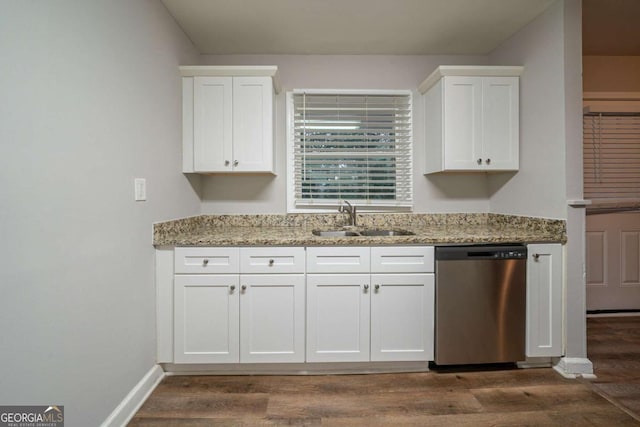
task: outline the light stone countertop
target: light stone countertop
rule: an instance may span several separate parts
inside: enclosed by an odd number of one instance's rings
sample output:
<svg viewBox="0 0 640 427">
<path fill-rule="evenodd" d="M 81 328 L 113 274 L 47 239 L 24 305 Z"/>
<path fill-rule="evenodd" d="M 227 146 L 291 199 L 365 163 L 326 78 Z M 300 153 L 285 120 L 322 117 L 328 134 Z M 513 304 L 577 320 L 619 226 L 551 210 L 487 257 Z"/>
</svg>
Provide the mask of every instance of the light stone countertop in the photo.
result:
<svg viewBox="0 0 640 427">
<path fill-rule="evenodd" d="M 411 231 L 416 235 L 367 237 L 363 236 L 331 237 L 320 237 L 312 234 L 312 230 L 332 230 L 344 228 L 345 215 L 334 214 L 250 215 L 205 215 L 154 224 L 154 246 L 320 246 L 331 245 L 338 246 L 351 245 L 362 246 L 431 244 L 429 245 L 501 243 L 566 243 L 566 225 L 564 220 L 556 220 L 495 214 L 358 214 L 358 229 L 399 229 Z"/>
</svg>

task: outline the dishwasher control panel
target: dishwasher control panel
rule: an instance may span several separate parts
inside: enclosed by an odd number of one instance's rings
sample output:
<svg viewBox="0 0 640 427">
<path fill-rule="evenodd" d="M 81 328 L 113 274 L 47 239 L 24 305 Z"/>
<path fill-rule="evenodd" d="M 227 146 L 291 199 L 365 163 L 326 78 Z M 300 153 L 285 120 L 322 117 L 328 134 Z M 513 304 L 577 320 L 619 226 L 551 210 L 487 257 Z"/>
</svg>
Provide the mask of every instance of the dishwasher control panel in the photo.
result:
<svg viewBox="0 0 640 427">
<path fill-rule="evenodd" d="M 525 245 L 488 245 L 486 246 L 448 246 L 436 247 L 435 256 L 436 260 L 462 260 L 485 259 L 527 259 L 527 250 Z"/>
</svg>

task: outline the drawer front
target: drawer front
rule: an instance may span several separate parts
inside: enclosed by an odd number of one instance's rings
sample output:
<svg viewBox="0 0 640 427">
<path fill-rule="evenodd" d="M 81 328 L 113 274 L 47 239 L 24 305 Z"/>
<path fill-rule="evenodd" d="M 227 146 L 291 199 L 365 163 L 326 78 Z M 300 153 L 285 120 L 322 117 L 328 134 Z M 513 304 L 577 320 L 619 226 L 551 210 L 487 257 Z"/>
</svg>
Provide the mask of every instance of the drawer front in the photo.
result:
<svg viewBox="0 0 640 427">
<path fill-rule="evenodd" d="M 239 248 L 233 248 L 182 247 L 181 247 L 176 247 L 174 255 L 175 259 L 175 274 L 238 274 L 240 270 L 239 267 Z"/>
<path fill-rule="evenodd" d="M 260 247 L 258 248 L 240 248 L 240 272 L 244 274 L 259 273 L 272 273 L 276 274 L 291 273 L 305 273 L 305 251 L 304 247 Z"/>
<path fill-rule="evenodd" d="M 371 271 L 374 273 L 429 273 L 434 272 L 434 247 L 430 246 L 409 246 L 405 247 L 371 247 Z"/>
<path fill-rule="evenodd" d="M 312 273 L 370 273 L 370 247 L 309 247 L 307 250 L 307 272 Z"/>
</svg>

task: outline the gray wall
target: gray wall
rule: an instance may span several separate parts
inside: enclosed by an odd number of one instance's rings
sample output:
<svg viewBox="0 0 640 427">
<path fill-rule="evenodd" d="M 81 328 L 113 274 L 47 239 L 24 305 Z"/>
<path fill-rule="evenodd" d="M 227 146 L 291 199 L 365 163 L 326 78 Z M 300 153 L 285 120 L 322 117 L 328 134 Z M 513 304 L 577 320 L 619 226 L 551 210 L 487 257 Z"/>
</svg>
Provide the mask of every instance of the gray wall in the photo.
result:
<svg viewBox="0 0 640 427">
<path fill-rule="evenodd" d="M 278 55 L 202 55 L 202 64 L 215 65 L 278 65 L 283 89 L 277 98 L 276 119 L 276 177 L 215 175 L 202 178 L 202 212 L 208 214 L 237 213 L 286 213 L 286 114 L 285 91 L 297 88 L 356 89 L 395 89 L 414 90 L 414 212 L 486 212 L 489 208 L 489 197 L 486 177 L 482 175 L 423 176 L 424 152 L 422 100 L 416 88 L 438 65 L 472 64 L 481 66 L 487 63 L 487 56 L 408 56 L 404 55 L 376 56 Z"/>
<path fill-rule="evenodd" d="M 497 175 L 490 180 L 491 211 L 495 212 L 566 219 L 568 240 L 565 259 L 566 291 L 564 313 L 565 318 L 566 356 L 580 358 L 586 357 L 585 277 L 584 273 L 585 245 L 584 208 L 568 207 L 568 200 L 582 200 L 582 121 L 581 0 L 561 0 L 552 5 L 545 13 L 520 31 L 490 55 L 490 62 L 497 64 L 521 63 L 526 68 L 521 80 L 521 167 L 519 172 L 505 184 L 503 176 Z"/>
<path fill-rule="evenodd" d="M 150 0 L 52 1 L 0 1 L 0 234 L 2 241 L 0 252 L 0 403 L 5 404 L 64 404 L 67 426 L 98 426 L 155 363 L 155 317 L 154 254 L 151 231 L 153 221 L 198 214 L 201 202 L 181 172 L 181 88 L 177 65 L 197 61 L 197 53 L 159 1 Z M 133 202 L 133 177 L 147 178 L 148 202 Z"/>
<path fill-rule="evenodd" d="M 547 9 L 543 14 L 521 30 L 489 55 L 489 63 L 497 65 L 524 65 L 524 70 L 520 83 L 520 171 L 513 176 L 498 174 L 490 176 L 491 212 L 566 219 L 565 153 L 564 68 L 563 2 L 559 1 Z"/>
</svg>

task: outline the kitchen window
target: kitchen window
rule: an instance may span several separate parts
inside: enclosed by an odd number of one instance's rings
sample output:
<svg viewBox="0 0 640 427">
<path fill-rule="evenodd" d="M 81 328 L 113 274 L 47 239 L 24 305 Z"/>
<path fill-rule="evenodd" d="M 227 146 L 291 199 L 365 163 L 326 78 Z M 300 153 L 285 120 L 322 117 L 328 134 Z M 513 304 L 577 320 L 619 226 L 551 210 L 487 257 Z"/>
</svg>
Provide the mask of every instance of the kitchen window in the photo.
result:
<svg viewBox="0 0 640 427">
<path fill-rule="evenodd" d="M 315 211 L 328 208 L 335 209 L 340 200 L 347 200 L 361 209 L 378 210 L 406 211 L 412 209 L 412 99 L 410 91 L 338 91 L 296 90 L 287 94 L 288 139 L 288 212 Z"/>
</svg>

